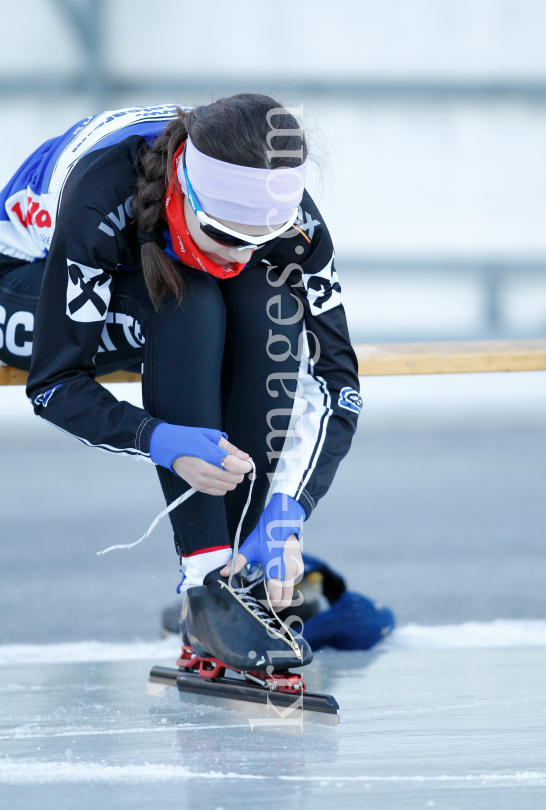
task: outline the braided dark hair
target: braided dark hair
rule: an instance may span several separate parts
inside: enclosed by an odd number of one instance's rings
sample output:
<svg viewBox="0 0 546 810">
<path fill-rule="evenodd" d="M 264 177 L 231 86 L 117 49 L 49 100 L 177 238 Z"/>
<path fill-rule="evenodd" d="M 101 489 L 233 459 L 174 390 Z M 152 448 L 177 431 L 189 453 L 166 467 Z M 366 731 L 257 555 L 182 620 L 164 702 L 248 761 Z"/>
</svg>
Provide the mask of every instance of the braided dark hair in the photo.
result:
<svg viewBox="0 0 546 810">
<path fill-rule="evenodd" d="M 177 115 L 150 147 L 146 146 L 139 156 L 138 177 L 132 203 L 138 230 L 147 234 L 163 228 L 162 217 L 165 197 L 171 178 L 174 155 L 189 133 L 196 148 L 208 156 L 237 165 L 271 169 L 299 166 L 307 156 L 306 142 L 296 118 L 271 97 L 259 94 L 238 94 L 186 112 L 178 108 Z M 144 277 L 153 305 L 158 308 L 164 296 L 173 295 L 181 302 L 183 294 L 183 280 L 181 272 L 169 259 L 156 241 L 142 243 L 141 252 Z"/>
</svg>

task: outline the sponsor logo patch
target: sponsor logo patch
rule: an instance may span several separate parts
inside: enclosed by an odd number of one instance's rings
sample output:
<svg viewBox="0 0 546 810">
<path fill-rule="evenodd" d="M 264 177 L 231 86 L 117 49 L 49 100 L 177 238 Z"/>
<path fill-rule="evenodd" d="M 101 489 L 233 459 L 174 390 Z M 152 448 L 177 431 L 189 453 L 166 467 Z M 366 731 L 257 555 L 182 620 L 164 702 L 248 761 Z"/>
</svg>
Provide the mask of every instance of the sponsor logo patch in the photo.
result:
<svg viewBox="0 0 546 810">
<path fill-rule="evenodd" d="M 28 196 L 26 209 L 24 212 L 21 206 L 21 202 L 16 202 L 11 209 L 23 226 L 27 228 L 31 225 L 35 225 L 39 228 L 50 228 L 52 223 L 50 213 L 46 210 L 40 208 L 40 203 Z"/>
<path fill-rule="evenodd" d="M 360 414 L 363 403 L 361 395 L 355 390 L 349 387 L 345 387 L 341 389 L 338 403 L 339 407 L 352 411 L 358 414 Z"/>
<path fill-rule="evenodd" d="M 47 408 L 48 403 L 56 390 L 61 387 L 65 383 L 61 383 L 41 394 L 36 397 L 33 404 L 36 405 L 42 405 Z"/>
<path fill-rule="evenodd" d="M 107 218 L 112 222 L 119 231 L 122 231 L 126 224 L 125 211 L 127 214 L 130 220 L 133 216 L 132 204 L 131 206 L 133 195 L 127 198 L 124 204 L 118 205 L 116 214 L 114 211 L 107 214 Z M 97 228 L 107 235 L 112 237 L 115 236 L 115 231 L 111 226 L 101 221 Z"/>
<path fill-rule="evenodd" d="M 92 322 L 105 320 L 111 296 L 110 288 L 111 276 L 99 269 L 91 268 L 79 263 L 68 260 L 68 277 L 66 314 L 73 320 L 79 322 Z"/>
<path fill-rule="evenodd" d="M 314 220 L 312 216 L 307 212 L 303 211 L 301 206 L 298 206 L 298 218 L 296 223 L 299 228 L 303 231 L 307 231 L 309 239 L 312 241 L 314 233 L 316 227 L 321 225 L 320 221 Z"/>
<path fill-rule="evenodd" d="M 341 287 L 333 264 L 334 258 L 333 256 L 325 268 L 318 273 L 302 275 L 303 282 L 306 289 L 312 315 L 319 315 L 337 306 L 341 303 Z"/>
</svg>

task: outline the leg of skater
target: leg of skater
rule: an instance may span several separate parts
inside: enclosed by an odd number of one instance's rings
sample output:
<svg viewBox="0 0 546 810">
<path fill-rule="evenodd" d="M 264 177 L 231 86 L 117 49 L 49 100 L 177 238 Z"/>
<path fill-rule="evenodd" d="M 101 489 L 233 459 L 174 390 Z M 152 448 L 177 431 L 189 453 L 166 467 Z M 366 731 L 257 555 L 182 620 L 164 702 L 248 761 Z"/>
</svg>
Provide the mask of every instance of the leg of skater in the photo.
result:
<svg viewBox="0 0 546 810">
<path fill-rule="evenodd" d="M 225 428 L 234 443 L 249 452 L 256 466 L 256 475 L 251 502 L 242 529 L 240 540 L 241 545 L 258 525 L 263 514 L 272 475 L 275 471 L 288 429 L 294 405 L 299 363 L 297 356 L 298 339 L 301 331 L 301 320 L 297 318 L 298 308 L 287 283 L 273 287 L 269 280 L 278 281 L 278 273 L 262 266 L 247 269 L 236 278 L 220 283 L 227 311 L 230 373 L 225 374 Z M 275 568 L 267 583 L 272 605 L 277 608 L 285 607 L 291 601 L 294 582 L 303 572 L 301 553 L 296 534 L 290 531 L 284 549 L 284 586 Z M 248 483 L 225 495 L 229 532 L 233 539 L 248 492 Z M 239 571 L 248 561 L 242 551 L 235 570 Z M 273 325 L 278 340 L 276 345 L 271 345 L 270 334 Z M 293 506 L 297 518 L 304 515 L 304 509 L 297 504 Z M 277 306 L 281 315 L 274 324 L 268 313 L 277 314 Z M 286 385 L 277 383 L 281 375 Z M 278 530 L 274 540 L 279 541 Z M 290 518 L 287 513 L 280 518 Z"/>
<path fill-rule="evenodd" d="M 29 371 L 32 351 L 34 323 L 45 265 L 45 261 L 28 263 L 0 254 L 0 361 L 15 368 L 25 371 Z"/>
<path fill-rule="evenodd" d="M 0 361 L 20 370 L 28 371 L 32 360 L 34 335 L 34 324 L 45 271 L 46 259 L 29 263 L 0 254 L 0 320 L 2 331 L 0 338 Z M 142 285 L 128 274 L 123 274 L 114 282 L 114 288 L 95 360 L 96 372 L 99 376 L 123 369 L 133 368 L 140 372 L 143 356 L 143 339 L 139 319 L 144 298 Z"/>
<path fill-rule="evenodd" d="M 150 306 L 144 314 L 146 344 L 143 372 L 143 398 L 146 409 L 153 416 L 166 422 L 152 438 L 151 451 L 160 454 L 161 430 L 164 429 L 167 442 L 173 430 L 180 426 L 221 431 L 221 370 L 225 330 L 225 307 L 216 283 L 212 277 L 199 271 L 186 270 L 184 298 L 180 305 L 174 297 L 166 299 L 158 312 Z M 166 499 L 169 504 L 192 486 L 198 492 L 170 513 L 177 551 L 190 571 L 186 584 L 200 584 L 203 574 L 230 558 L 231 548 L 222 495 L 243 481 L 243 473 L 250 468 L 239 461 L 248 457 L 223 437 L 219 440 L 220 447 L 234 458 L 229 458 L 224 469 L 195 456 L 183 455 L 172 461 L 168 470 L 165 465 L 156 467 Z"/>
</svg>

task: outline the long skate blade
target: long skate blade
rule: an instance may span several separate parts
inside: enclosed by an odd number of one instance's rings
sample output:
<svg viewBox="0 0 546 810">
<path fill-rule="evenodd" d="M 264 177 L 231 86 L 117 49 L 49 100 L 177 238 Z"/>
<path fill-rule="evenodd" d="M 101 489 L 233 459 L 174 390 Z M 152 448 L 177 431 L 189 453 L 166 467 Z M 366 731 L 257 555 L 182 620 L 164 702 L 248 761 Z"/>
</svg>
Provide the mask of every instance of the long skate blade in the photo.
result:
<svg viewBox="0 0 546 810">
<path fill-rule="evenodd" d="M 274 692 L 241 679 L 223 677 L 217 680 L 204 679 L 195 673 L 157 666 L 151 669 L 147 693 L 162 697 L 169 688 L 176 685 L 181 702 L 216 707 L 220 706 L 226 709 L 243 712 L 254 717 L 248 719 L 252 727 L 272 725 L 282 726 L 301 725 L 302 721 L 332 726 L 339 724 L 338 705 L 332 696 L 308 692 L 297 695 L 281 692 Z"/>
</svg>

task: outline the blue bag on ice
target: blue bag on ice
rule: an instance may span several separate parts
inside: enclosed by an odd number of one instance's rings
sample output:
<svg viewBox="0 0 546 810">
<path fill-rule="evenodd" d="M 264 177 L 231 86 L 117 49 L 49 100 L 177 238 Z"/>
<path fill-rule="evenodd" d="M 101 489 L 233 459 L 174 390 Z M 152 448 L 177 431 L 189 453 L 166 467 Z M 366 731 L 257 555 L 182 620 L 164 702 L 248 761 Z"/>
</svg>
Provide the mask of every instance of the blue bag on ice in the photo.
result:
<svg viewBox="0 0 546 810">
<path fill-rule="evenodd" d="M 326 646 L 341 650 L 368 650 L 388 635 L 395 626 L 394 615 L 389 608 L 377 608 L 371 600 L 356 593 L 344 591 L 334 604 L 329 608 L 316 614 L 304 624 L 303 635 L 314 651 Z"/>
<path fill-rule="evenodd" d="M 395 619 L 391 610 L 385 607 L 379 608 L 368 598 L 359 594 L 347 591 L 344 579 L 321 560 L 304 553 L 305 578 L 317 573 L 321 576 L 322 593 L 331 606 L 316 613 L 304 621 L 303 635 L 314 651 L 326 646 L 341 650 L 368 650 L 388 635 L 395 627 Z"/>
</svg>

